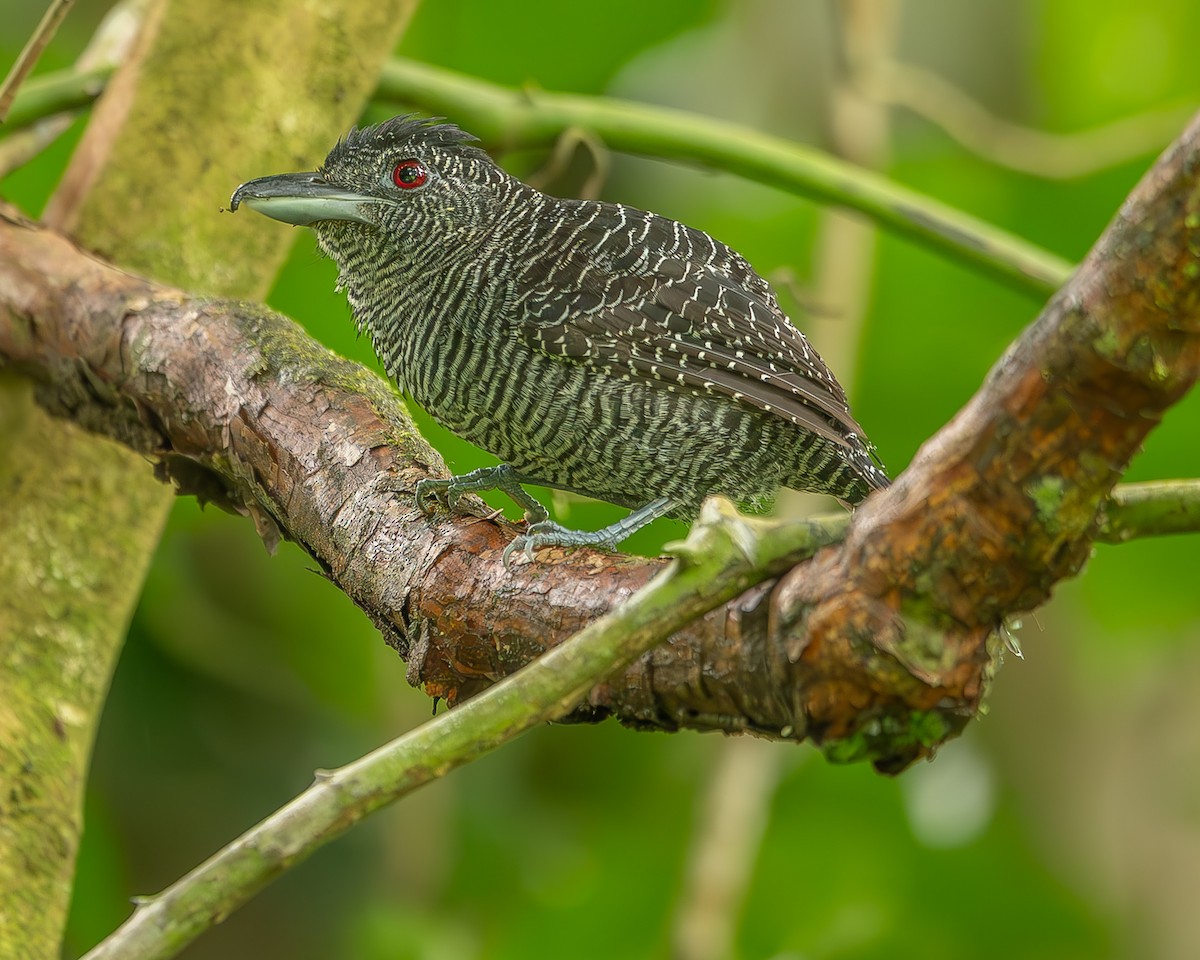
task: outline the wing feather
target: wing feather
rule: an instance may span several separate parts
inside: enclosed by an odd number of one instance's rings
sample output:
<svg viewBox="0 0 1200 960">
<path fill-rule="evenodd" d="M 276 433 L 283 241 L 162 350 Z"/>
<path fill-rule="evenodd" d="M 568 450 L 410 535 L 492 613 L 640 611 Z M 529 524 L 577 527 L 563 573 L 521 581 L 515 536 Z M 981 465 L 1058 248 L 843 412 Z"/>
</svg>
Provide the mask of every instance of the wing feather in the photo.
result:
<svg viewBox="0 0 1200 960">
<path fill-rule="evenodd" d="M 656 381 L 666 389 L 727 397 L 740 404 L 789 421 L 844 447 L 862 447 L 866 442 L 861 428 L 851 415 L 843 389 L 810 344 L 779 307 L 769 285 L 736 253 L 700 232 L 645 212 L 614 207 L 612 215 L 597 218 L 575 237 L 573 249 L 533 267 L 519 300 L 517 334 L 547 354 L 564 357 L 613 375 Z M 635 241 L 613 253 L 613 223 L 618 222 Z"/>
</svg>

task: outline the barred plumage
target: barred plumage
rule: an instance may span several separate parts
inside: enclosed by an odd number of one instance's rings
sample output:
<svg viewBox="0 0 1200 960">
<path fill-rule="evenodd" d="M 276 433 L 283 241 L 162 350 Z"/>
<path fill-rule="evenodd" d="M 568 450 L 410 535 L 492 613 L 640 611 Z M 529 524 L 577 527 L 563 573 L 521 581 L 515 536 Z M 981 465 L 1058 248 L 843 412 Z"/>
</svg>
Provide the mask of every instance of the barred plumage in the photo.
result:
<svg viewBox="0 0 1200 960">
<path fill-rule="evenodd" d="M 707 494 L 721 493 L 754 510 L 768 506 L 780 485 L 832 495 L 854 504 L 887 482 L 837 380 L 780 308 L 768 284 L 736 253 L 700 230 L 621 204 L 552 198 L 511 177 L 453 125 L 402 117 L 352 132 L 335 146 L 318 173 L 264 178 L 239 187 L 230 206 L 243 201 L 276 218 L 314 226 L 321 248 L 335 260 L 358 327 L 369 335 L 389 375 L 440 423 L 501 459 L 513 472 L 488 471 L 466 482 L 440 485 L 452 497 L 462 490 L 497 485 L 513 494 L 538 521 L 546 517 L 515 485 L 531 481 L 636 508 L 656 505 L 615 530 L 585 536 L 542 522 L 525 544 L 528 549 L 549 543 L 614 542 L 645 518 L 664 513 L 689 519 Z"/>
</svg>

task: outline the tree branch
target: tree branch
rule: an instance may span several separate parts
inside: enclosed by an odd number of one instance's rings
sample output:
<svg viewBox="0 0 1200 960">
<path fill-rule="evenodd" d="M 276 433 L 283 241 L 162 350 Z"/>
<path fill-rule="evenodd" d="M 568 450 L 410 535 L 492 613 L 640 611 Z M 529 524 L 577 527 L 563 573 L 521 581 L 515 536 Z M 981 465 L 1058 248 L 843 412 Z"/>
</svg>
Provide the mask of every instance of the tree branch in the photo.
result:
<svg viewBox="0 0 1200 960">
<path fill-rule="evenodd" d="M 1096 540 L 1105 543 L 1121 543 L 1143 537 L 1200 532 L 1200 480 L 1193 479 L 1123 484 L 1116 486 L 1100 511 Z"/>
<path fill-rule="evenodd" d="M 115 64 L 106 64 L 88 70 L 68 69 L 45 73 L 26 82 L 16 95 L 4 125 L 4 133 L 10 134 L 40 120 L 61 113 L 74 111 L 90 105 L 103 92 L 115 69 Z"/>
<path fill-rule="evenodd" d="M 75 0 L 51 0 L 43 17 L 28 40 L 9 72 L 0 85 L 0 124 L 5 119 L 17 92 L 70 9 Z"/>
<path fill-rule="evenodd" d="M 536 661 L 453 711 L 449 711 L 338 771 L 318 773 L 316 784 L 157 896 L 141 900 L 132 917 L 83 960 L 158 960 L 171 956 L 211 925 L 213 916 L 227 916 L 271 880 L 375 810 L 489 752 L 536 725 L 563 718 L 599 678 L 624 667 L 689 620 L 730 599 L 761 578 L 763 569 L 786 569 L 829 542 L 828 530 L 820 524 L 785 524 L 740 517 L 729 501 L 710 500 L 686 540 L 673 546 L 675 560 L 633 597 Z"/>
<path fill-rule="evenodd" d="M 895 486 L 857 511 L 845 543 L 784 576 L 773 599 L 781 641 L 813 670 L 863 645 L 905 667 L 904 686 L 916 679 L 925 688 L 909 702 L 934 704 L 945 694 L 969 698 L 971 685 L 986 677 L 988 637 L 1004 617 L 1043 604 L 1055 583 L 1081 569 L 1101 523 L 1104 500 L 1150 430 L 1195 381 L 1200 362 L 1200 124 L 1198 117 L 1142 180 L 1075 275 L 986 378 L 984 386 L 950 424 L 925 445 Z M 842 755 L 857 756 L 856 747 L 842 744 Z"/>
<path fill-rule="evenodd" d="M 783 739 L 813 738 L 839 759 L 869 758 L 888 770 L 903 766 L 958 730 L 976 710 L 994 666 L 996 624 L 1043 601 L 1054 582 L 1075 572 L 1096 537 L 1108 490 L 1162 412 L 1191 386 L 1197 367 L 1197 209 L 1200 130 L 1195 124 L 1143 182 L 1075 278 L 996 368 L 970 406 L 925 447 L 906 475 L 856 513 L 847 542 L 689 625 L 613 681 L 591 689 L 586 711 L 640 725 L 748 730 Z M 411 499 L 414 483 L 442 464 L 413 428 L 396 396 L 377 378 L 320 348 L 286 319 L 249 305 L 198 300 L 113 270 L 79 253 L 64 238 L 9 217 L 0 227 L 0 352 L 42 377 L 41 402 L 155 456 L 181 489 L 252 514 L 268 538 L 280 532 L 299 541 L 381 628 L 409 662 L 409 679 L 453 703 L 474 694 L 565 639 L 645 585 L 662 563 L 593 552 L 549 552 L 511 574 L 499 562 L 511 526 L 466 516 L 429 521 Z"/>
</svg>

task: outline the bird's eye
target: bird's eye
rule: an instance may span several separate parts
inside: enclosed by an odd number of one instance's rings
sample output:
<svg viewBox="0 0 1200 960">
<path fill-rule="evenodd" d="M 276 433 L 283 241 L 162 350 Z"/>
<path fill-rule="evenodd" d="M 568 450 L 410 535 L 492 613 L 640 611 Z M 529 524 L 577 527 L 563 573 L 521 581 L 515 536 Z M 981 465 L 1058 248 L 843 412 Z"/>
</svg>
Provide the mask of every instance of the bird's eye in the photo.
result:
<svg viewBox="0 0 1200 960">
<path fill-rule="evenodd" d="M 428 179 L 428 171 L 422 163 L 415 159 L 408 159 L 402 161 L 395 166 L 392 172 L 392 179 L 396 186 L 402 189 L 413 189 L 424 185 Z"/>
</svg>

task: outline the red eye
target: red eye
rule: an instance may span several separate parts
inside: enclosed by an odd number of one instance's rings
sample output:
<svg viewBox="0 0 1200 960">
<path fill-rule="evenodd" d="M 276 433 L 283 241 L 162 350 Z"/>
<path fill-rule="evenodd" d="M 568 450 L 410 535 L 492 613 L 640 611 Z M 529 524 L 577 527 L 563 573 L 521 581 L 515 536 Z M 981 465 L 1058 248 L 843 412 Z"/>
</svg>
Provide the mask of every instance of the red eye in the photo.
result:
<svg viewBox="0 0 1200 960">
<path fill-rule="evenodd" d="M 404 189 L 411 189 L 419 187 L 426 183 L 428 176 L 428 172 L 422 163 L 415 159 L 408 159 L 397 164 L 392 173 L 392 178 L 397 187 Z"/>
</svg>

